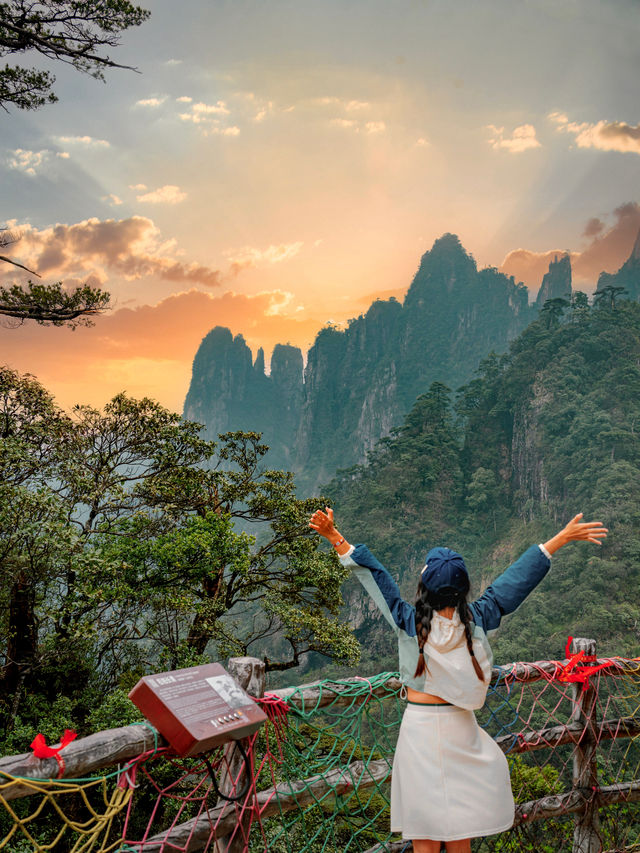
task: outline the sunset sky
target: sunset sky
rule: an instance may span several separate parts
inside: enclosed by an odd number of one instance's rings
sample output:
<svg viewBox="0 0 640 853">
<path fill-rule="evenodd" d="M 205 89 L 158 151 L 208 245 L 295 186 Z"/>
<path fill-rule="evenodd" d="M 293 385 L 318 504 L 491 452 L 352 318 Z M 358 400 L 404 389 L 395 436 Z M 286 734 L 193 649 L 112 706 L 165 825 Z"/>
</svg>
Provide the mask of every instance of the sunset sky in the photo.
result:
<svg viewBox="0 0 640 853">
<path fill-rule="evenodd" d="M 46 282 L 96 282 L 112 293 L 114 309 L 88 329 L 43 328 L 35 325 L 0 330 L 0 360 L 39 377 L 63 405 L 102 404 L 118 391 L 150 396 L 181 412 L 196 348 L 209 329 L 220 324 L 242 333 L 253 350 L 286 341 L 307 348 L 324 322 L 341 323 L 365 311 L 374 297 L 403 296 L 425 250 L 444 232 L 455 232 L 480 265 L 498 266 L 529 284 L 534 296 L 554 250 L 572 252 L 575 286 L 592 291 L 600 270 L 615 271 L 630 253 L 640 225 L 640 5 L 634 0 L 150 0 L 151 19 L 124 37 L 111 57 L 140 71 L 109 70 L 105 85 L 65 67 L 56 67 L 58 103 L 28 114 L 15 110 L 0 116 L 0 162 L 4 221 L 20 239 L 10 250 L 15 259 L 37 270 Z M 4 282 L 27 279 L 6 264 L 0 268 Z"/>
</svg>

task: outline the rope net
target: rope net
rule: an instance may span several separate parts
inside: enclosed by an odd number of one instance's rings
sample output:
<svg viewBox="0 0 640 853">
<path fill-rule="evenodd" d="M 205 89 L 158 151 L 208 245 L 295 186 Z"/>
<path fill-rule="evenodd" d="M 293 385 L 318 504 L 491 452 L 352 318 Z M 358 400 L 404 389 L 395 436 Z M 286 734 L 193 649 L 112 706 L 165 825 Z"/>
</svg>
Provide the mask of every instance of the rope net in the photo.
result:
<svg viewBox="0 0 640 853">
<path fill-rule="evenodd" d="M 24 780 L 30 795 L 13 801 L 2 795 L 17 779 L 0 775 L 0 850 L 18 853 L 54 850 L 58 853 L 181 853 L 195 850 L 240 853 L 342 853 L 392 849 L 389 828 L 389 788 L 393 752 L 404 707 L 396 675 L 387 673 L 367 679 L 321 682 L 314 691 L 299 687 L 284 702 L 273 694 L 259 700 L 270 719 L 247 743 L 251 770 L 248 793 L 235 803 L 219 799 L 209 773 L 212 769 L 221 791 L 231 798 L 245 788 L 244 766 L 232 744 L 219 748 L 207 757 L 180 759 L 165 748 L 150 750 L 109 775 L 83 780 L 50 781 Z M 478 712 L 479 723 L 495 738 L 508 757 L 516 806 L 516 826 L 506 834 L 472 841 L 473 851 L 640 851 L 640 773 L 640 662 L 616 658 L 598 662 L 585 658 L 575 665 L 559 662 L 516 664 L 496 669 L 484 708 Z"/>
</svg>

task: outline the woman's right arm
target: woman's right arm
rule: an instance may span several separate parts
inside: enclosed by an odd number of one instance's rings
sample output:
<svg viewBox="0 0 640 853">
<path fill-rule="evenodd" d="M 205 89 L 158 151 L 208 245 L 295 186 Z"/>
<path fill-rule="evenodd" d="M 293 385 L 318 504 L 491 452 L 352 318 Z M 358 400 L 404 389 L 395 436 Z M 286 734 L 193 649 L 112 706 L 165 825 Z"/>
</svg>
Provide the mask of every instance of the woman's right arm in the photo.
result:
<svg viewBox="0 0 640 853">
<path fill-rule="evenodd" d="M 325 511 L 317 510 L 312 516 L 308 525 L 320 535 L 327 539 L 335 549 L 339 556 L 347 555 L 351 547 L 350 545 L 335 527 L 334 522 L 334 511 L 329 507 L 325 507 Z"/>
<path fill-rule="evenodd" d="M 415 610 L 409 603 L 403 600 L 396 582 L 386 569 L 364 545 L 351 546 L 334 526 L 333 511 L 327 506 L 324 511 L 317 510 L 310 519 L 309 526 L 332 544 L 344 565 L 351 565 L 356 576 L 390 625 L 396 629 L 400 628 L 410 634 L 415 634 Z"/>
</svg>

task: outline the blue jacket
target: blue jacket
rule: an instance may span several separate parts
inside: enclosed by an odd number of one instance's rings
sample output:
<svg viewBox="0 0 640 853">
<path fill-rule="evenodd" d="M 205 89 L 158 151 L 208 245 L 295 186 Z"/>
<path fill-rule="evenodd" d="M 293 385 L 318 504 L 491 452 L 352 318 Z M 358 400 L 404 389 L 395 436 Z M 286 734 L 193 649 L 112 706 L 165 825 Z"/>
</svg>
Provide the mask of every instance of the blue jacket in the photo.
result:
<svg viewBox="0 0 640 853">
<path fill-rule="evenodd" d="M 419 653 L 415 620 L 415 607 L 402 599 L 398 585 L 386 569 L 364 544 L 358 544 L 349 554 L 339 557 L 344 565 L 353 565 L 355 574 L 383 615 L 395 631 L 398 641 L 400 677 L 404 685 L 424 692 L 426 676 L 413 677 Z M 550 561 L 537 544 L 528 549 L 488 587 L 480 597 L 469 604 L 473 622 L 473 641 L 481 644 L 490 665 L 493 657 L 487 637 L 487 632 L 498 628 L 503 616 L 513 612 L 546 575 L 550 567 Z"/>
</svg>

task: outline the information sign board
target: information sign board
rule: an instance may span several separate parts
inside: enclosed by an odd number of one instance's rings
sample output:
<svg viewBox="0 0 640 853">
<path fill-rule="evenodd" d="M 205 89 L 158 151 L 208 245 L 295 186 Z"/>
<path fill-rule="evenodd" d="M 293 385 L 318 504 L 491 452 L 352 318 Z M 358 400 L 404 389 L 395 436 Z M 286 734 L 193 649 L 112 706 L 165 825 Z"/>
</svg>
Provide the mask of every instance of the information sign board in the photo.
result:
<svg viewBox="0 0 640 853">
<path fill-rule="evenodd" d="M 189 668 L 143 676 L 129 694 L 130 699 L 180 756 L 188 756 L 207 751 L 226 742 L 246 737 L 256 731 L 267 719 L 263 711 L 220 664 L 213 663 Z"/>
</svg>

